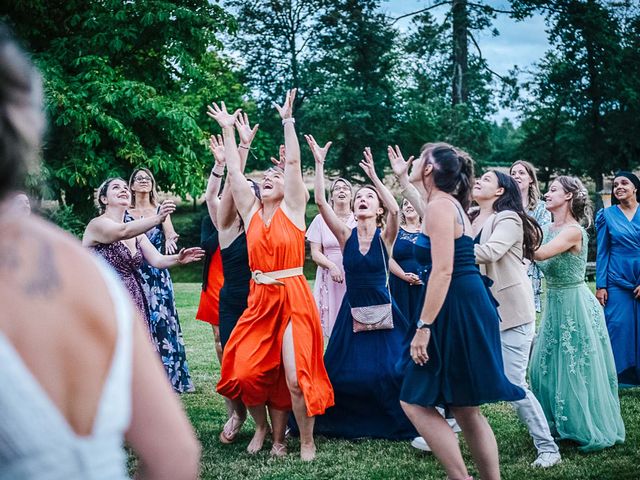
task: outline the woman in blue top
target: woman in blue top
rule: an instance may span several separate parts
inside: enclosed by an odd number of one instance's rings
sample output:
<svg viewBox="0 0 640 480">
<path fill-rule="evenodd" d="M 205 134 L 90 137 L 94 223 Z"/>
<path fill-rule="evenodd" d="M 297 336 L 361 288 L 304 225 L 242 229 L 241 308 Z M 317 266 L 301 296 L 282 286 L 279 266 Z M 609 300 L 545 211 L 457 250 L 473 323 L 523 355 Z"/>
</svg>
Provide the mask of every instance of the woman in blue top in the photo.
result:
<svg viewBox="0 0 640 480">
<path fill-rule="evenodd" d="M 640 196 L 640 179 L 631 172 L 620 171 L 615 176 L 612 191 L 612 206 L 599 211 L 596 217 L 597 243 L 596 284 L 596 296 L 604 309 L 608 331 L 613 351 L 619 383 L 635 385 L 640 384 L 640 222 L 638 211 Z"/>
<path fill-rule="evenodd" d="M 390 290 L 393 298 L 403 315 L 414 324 L 418 319 L 421 296 L 421 287 L 423 283 L 419 278 L 421 267 L 414 256 L 414 247 L 421 228 L 421 218 L 411 203 L 405 198 L 402 203 L 402 207 L 400 211 L 400 228 L 393 249 L 392 257 L 389 261 L 389 269 L 391 273 L 389 280 Z"/>
<path fill-rule="evenodd" d="M 421 184 L 426 194 L 423 228 L 416 245 L 416 256 L 427 264 L 428 279 L 424 304 L 410 348 L 411 360 L 406 362 L 405 376 L 400 397 L 403 409 L 444 467 L 449 478 L 458 480 L 470 478 L 455 435 L 448 424 L 436 410 L 435 406 L 448 406 L 461 426 L 481 477 L 485 480 L 500 479 L 497 444 L 491 428 L 478 407 L 487 402 L 521 400 L 526 392 L 508 381 L 504 374 L 499 329 L 499 318 L 496 305 L 475 264 L 474 247 L 470 222 L 464 211 L 469 207 L 474 162 L 468 155 L 447 144 L 428 144 L 423 150 L 411 173 L 412 182 Z"/>
<path fill-rule="evenodd" d="M 316 162 L 315 199 L 321 215 L 337 239 L 343 251 L 343 263 L 347 288 L 323 359 L 335 394 L 335 406 L 328 409 L 325 414 L 316 418 L 315 432 L 322 435 L 346 438 L 370 437 L 374 438 L 403 439 L 413 438 L 417 433 L 400 407 L 401 372 L 396 369 L 397 360 L 402 354 L 405 339 L 412 325 L 392 302 L 388 286 L 388 259 L 398 232 L 398 206 L 395 199 L 377 176 L 369 148 L 364 151 L 365 158 L 360 165 L 374 185 L 360 187 L 354 197 L 353 211 L 357 219 L 357 226 L 352 229 L 339 219 L 325 198 L 323 162 L 330 144 L 321 149 L 311 136 L 306 136 Z M 353 309 L 360 307 L 372 307 L 392 303 L 393 328 L 354 332 Z M 382 228 L 382 220 L 386 210 L 386 226 Z"/>
</svg>

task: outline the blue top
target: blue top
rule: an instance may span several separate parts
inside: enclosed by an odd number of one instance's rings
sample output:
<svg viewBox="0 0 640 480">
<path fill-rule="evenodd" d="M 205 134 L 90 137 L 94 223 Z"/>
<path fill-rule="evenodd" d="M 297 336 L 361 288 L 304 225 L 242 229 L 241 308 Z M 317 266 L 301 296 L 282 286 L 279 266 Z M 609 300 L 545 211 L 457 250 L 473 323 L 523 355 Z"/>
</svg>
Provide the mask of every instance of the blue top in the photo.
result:
<svg viewBox="0 0 640 480">
<path fill-rule="evenodd" d="M 596 288 L 602 288 L 615 287 L 632 290 L 640 284 L 640 209 L 639 207 L 630 222 L 620 208 L 615 205 L 599 211 L 596 216 L 597 244 L 596 279 Z"/>
</svg>

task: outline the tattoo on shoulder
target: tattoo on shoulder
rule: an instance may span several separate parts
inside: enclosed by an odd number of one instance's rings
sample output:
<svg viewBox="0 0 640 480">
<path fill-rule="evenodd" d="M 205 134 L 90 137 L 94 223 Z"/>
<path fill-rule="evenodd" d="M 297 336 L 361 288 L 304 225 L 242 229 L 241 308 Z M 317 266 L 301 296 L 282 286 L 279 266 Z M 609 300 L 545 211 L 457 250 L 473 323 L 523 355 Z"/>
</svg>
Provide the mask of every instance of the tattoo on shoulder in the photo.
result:
<svg viewBox="0 0 640 480">
<path fill-rule="evenodd" d="M 23 289 L 26 294 L 31 295 L 48 297 L 61 289 L 61 279 L 54 260 L 54 251 L 50 244 L 40 240 L 37 253 L 37 257 L 34 264 L 35 270 L 30 272 L 30 277 L 23 285 Z"/>
</svg>

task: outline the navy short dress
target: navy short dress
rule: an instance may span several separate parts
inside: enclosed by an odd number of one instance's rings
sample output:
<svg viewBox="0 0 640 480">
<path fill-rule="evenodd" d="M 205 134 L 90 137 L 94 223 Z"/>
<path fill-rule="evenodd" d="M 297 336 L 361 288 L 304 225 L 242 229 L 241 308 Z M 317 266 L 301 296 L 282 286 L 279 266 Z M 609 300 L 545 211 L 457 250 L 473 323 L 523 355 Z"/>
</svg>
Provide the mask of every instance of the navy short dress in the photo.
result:
<svg viewBox="0 0 640 480">
<path fill-rule="evenodd" d="M 403 369 L 405 374 L 400 397 L 406 403 L 424 406 L 477 406 L 485 403 L 520 400 L 526 395 L 523 389 L 510 383 L 504 374 L 497 305 L 489 290 L 490 279 L 481 275 L 475 263 L 473 238 L 463 234 L 454 243 L 454 261 L 452 277 L 446 298 L 432 328 L 428 349 L 429 361 L 423 366 L 416 365 L 410 357 L 408 349 L 404 352 Z M 431 247 L 429 237 L 421 233 L 416 241 L 415 252 L 417 261 L 426 266 L 422 279 L 426 285 L 431 269 Z"/>
</svg>

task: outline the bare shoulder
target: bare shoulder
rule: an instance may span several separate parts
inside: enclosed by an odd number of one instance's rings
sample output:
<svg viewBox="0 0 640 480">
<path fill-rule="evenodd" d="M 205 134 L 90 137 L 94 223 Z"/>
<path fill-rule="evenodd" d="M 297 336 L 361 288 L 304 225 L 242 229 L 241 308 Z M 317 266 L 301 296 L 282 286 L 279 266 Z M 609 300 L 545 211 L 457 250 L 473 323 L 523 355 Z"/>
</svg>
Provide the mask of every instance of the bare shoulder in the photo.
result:
<svg viewBox="0 0 640 480">
<path fill-rule="evenodd" d="M 59 288 L 59 300 L 68 302 L 70 306 L 81 308 L 85 312 L 99 313 L 112 310 L 109 295 L 104 295 L 107 291 L 106 281 L 94 255 L 91 251 L 83 247 L 76 237 L 54 225 L 41 219 L 36 218 L 25 221 L 26 234 L 34 241 L 25 243 L 23 255 L 32 258 L 35 272 L 45 273 L 55 285 L 50 286 Z M 93 220 L 111 220 L 98 218 Z"/>
</svg>

